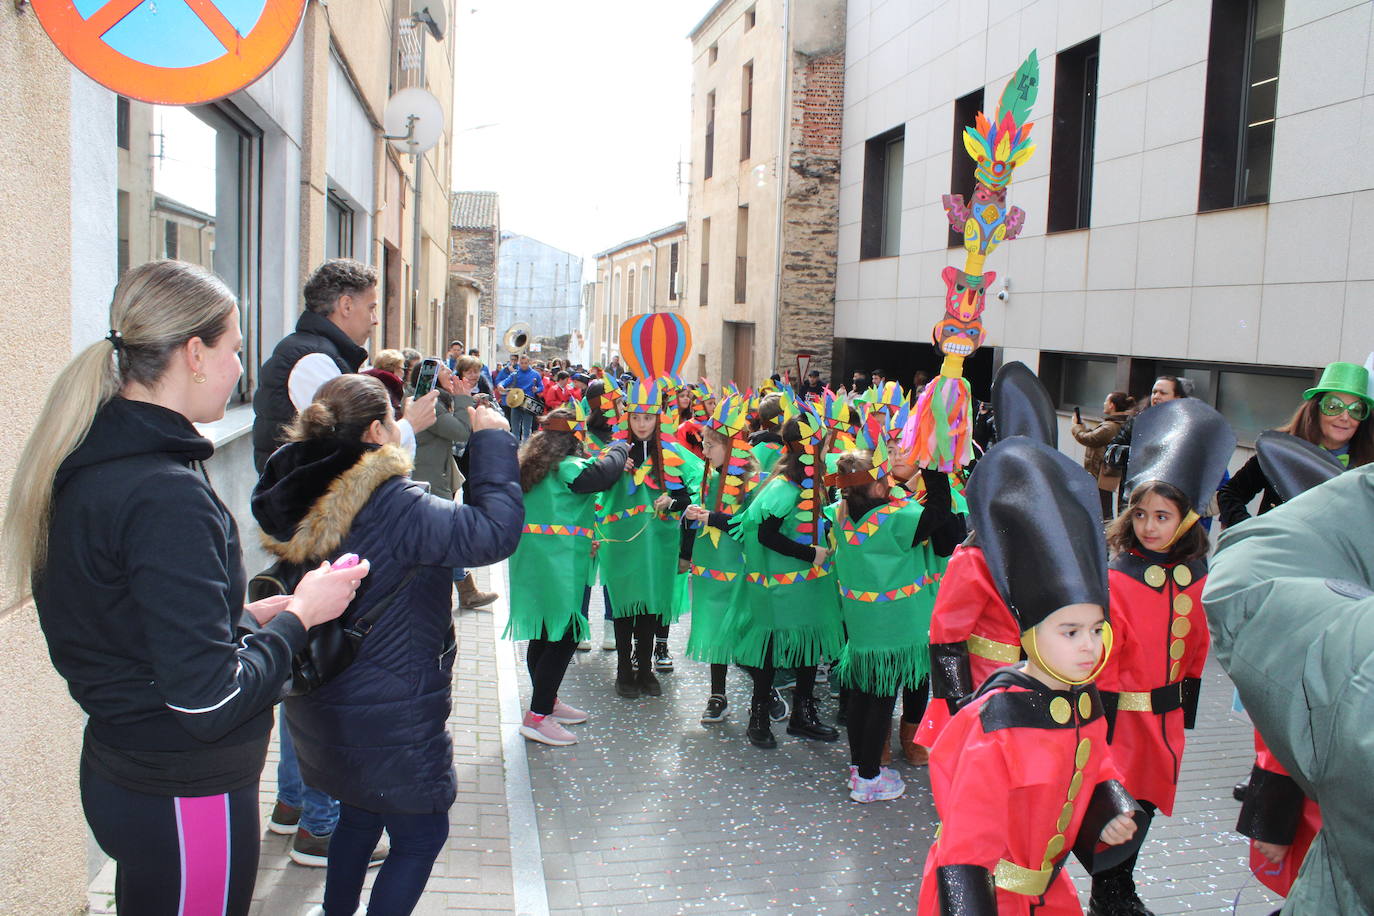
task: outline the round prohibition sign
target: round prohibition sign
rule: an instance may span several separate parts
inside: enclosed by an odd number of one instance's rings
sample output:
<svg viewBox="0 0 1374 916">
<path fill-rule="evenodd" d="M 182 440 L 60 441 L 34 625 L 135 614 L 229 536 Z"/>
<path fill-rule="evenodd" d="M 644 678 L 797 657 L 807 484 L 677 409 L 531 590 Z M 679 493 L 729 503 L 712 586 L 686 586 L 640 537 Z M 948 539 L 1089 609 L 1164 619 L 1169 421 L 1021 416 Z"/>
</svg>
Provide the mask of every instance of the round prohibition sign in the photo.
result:
<svg viewBox="0 0 1374 916">
<path fill-rule="evenodd" d="M 254 82 L 276 63 L 291 42 L 303 15 L 307 0 L 31 0 L 38 19 L 52 41 L 72 65 L 108 89 L 134 99 L 157 104 L 190 105 L 218 100 Z"/>
</svg>

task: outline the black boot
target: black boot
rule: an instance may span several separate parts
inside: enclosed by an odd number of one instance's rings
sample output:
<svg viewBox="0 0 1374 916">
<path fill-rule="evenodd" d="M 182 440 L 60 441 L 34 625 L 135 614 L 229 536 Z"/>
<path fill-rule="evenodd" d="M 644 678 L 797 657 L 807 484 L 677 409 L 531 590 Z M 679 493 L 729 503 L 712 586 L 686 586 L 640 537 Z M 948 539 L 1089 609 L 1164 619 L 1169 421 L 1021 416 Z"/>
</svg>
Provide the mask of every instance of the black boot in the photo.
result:
<svg viewBox="0 0 1374 916">
<path fill-rule="evenodd" d="M 823 723 L 816 714 L 815 701 L 811 696 L 795 695 L 793 708 L 787 729 L 788 734 L 799 737 L 824 741 L 836 741 L 840 733 L 834 728 Z"/>
<path fill-rule="evenodd" d="M 747 730 L 747 735 L 751 743 L 756 747 L 767 749 L 776 748 L 777 744 L 770 727 L 769 706 L 767 702 L 755 702 L 751 704 L 749 724 Z"/>
<path fill-rule="evenodd" d="M 634 633 L 635 639 L 634 656 L 637 682 L 642 696 L 660 696 L 662 692 L 660 683 L 654 673 L 653 665 L 654 633 L 658 625 L 658 618 L 647 614 L 634 617 Z"/>
<path fill-rule="evenodd" d="M 1137 894 L 1133 877 L 1134 856 L 1129 861 L 1093 876 L 1088 916 L 1153 916 L 1152 912 L 1146 907 Z"/>
<path fill-rule="evenodd" d="M 641 693 L 633 665 L 633 620 L 629 618 L 615 618 L 613 624 L 616 638 L 617 660 L 616 693 L 623 698 L 635 699 L 640 697 Z"/>
</svg>

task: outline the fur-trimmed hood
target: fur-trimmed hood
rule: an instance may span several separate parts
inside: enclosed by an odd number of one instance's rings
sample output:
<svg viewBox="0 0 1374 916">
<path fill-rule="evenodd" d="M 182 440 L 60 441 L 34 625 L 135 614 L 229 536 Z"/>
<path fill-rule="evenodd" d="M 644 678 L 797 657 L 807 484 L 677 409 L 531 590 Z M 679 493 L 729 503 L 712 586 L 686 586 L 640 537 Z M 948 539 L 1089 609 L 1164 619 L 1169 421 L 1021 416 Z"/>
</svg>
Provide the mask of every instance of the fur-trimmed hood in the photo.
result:
<svg viewBox="0 0 1374 916">
<path fill-rule="evenodd" d="M 261 543 L 274 556 L 295 563 L 316 562 L 331 555 L 346 538 L 354 520 L 378 487 L 394 477 L 409 475 L 413 462 L 402 448 L 390 444 L 379 447 L 358 443 L 342 443 L 328 439 L 287 444 L 273 453 L 251 498 L 252 511 L 261 528 Z"/>
</svg>

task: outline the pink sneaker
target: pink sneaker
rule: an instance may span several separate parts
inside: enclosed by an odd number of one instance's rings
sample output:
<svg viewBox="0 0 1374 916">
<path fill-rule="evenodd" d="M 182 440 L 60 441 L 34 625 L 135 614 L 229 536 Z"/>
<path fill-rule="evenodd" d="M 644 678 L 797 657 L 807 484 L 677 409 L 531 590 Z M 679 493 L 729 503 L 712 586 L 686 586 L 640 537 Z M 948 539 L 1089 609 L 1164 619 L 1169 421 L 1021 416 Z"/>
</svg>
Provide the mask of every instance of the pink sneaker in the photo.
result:
<svg viewBox="0 0 1374 916">
<path fill-rule="evenodd" d="M 588 720 L 588 713 L 562 702 L 561 698 L 556 698 L 550 716 L 563 724 L 582 724 Z"/>
<path fill-rule="evenodd" d="M 850 796 L 853 800 L 862 803 L 870 803 L 890 800 L 900 797 L 904 792 L 905 788 L 904 783 L 899 782 L 895 784 L 885 782 L 882 776 L 871 779 L 856 778 L 855 787 L 851 789 Z"/>
<path fill-rule="evenodd" d="M 564 728 L 552 715 L 544 716 L 537 715 L 532 712 L 527 712 L 519 731 L 521 735 L 531 740 L 555 746 L 567 746 L 577 743 L 577 737 Z"/>
</svg>

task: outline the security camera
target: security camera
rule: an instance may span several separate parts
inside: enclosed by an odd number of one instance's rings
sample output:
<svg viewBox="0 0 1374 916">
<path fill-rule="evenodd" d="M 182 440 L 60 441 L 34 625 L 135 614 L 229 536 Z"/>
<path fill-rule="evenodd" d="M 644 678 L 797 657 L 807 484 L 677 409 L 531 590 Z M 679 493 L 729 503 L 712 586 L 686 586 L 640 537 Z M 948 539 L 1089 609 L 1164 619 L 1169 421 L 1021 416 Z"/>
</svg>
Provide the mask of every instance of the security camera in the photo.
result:
<svg viewBox="0 0 1374 916">
<path fill-rule="evenodd" d="M 1009 289 L 1004 288 L 998 292 L 996 298 L 1003 303 L 1009 300 L 1010 296 Z"/>
</svg>

